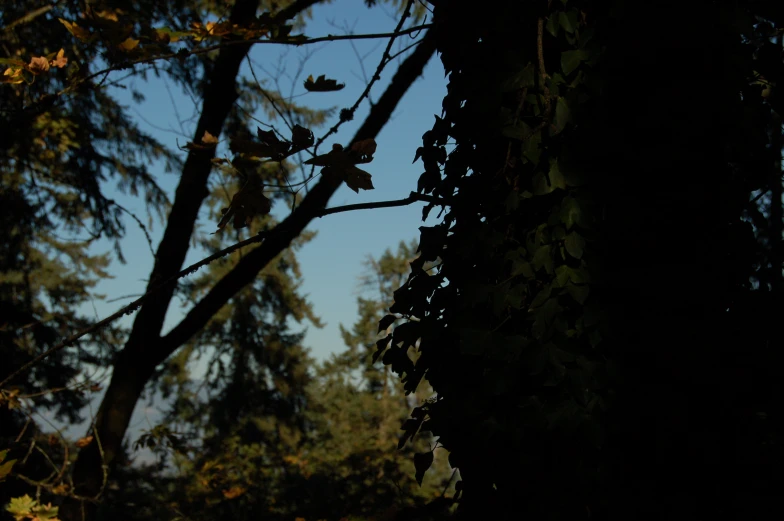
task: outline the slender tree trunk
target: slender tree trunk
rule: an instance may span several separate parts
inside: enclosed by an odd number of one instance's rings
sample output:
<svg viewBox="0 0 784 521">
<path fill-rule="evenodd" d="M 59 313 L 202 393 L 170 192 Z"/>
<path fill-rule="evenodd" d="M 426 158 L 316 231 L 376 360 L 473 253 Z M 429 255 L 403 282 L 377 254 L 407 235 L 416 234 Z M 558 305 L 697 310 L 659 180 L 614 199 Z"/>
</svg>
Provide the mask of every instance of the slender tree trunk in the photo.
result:
<svg viewBox="0 0 784 521">
<path fill-rule="evenodd" d="M 220 308 L 241 289 L 254 280 L 258 273 L 299 235 L 319 211 L 324 208 L 342 181 L 325 176 L 318 182 L 292 214 L 279 225 L 276 233 L 247 255 L 164 337 L 159 335 L 174 289 L 163 291 L 142 307 L 136 318 L 127 343 L 115 362 L 112 378 L 98 412 L 92 432 L 94 440 L 79 452 L 72 474 L 75 494 L 84 498 L 94 498 L 100 495 L 119 451 L 135 405 L 156 366 L 199 331 Z M 212 152 L 192 151 L 186 162 L 164 236 L 158 250 L 148 289 L 179 271 L 184 260 L 199 208 L 208 192 L 206 185 L 211 166 Z M 242 45 L 234 45 L 222 49 L 205 94 L 203 108 L 194 141 L 198 141 L 206 130 L 215 136 L 219 134 L 237 96 L 235 82 L 241 63 L 250 47 Z M 412 83 L 419 77 L 435 50 L 433 39 L 427 34 L 411 55 L 402 63 L 387 90 L 372 108 L 368 117 L 358 131 L 355 140 L 375 138 L 385 124 Z M 96 515 L 95 502 L 68 498 L 60 508 L 60 517 L 65 521 L 92 520 Z M 231 18 L 239 23 L 254 15 L 258 0 L 237 0 Z M 282 20 L 291 18 L 319 0 L 299 0 L 277 15 Z"/>
</svg>

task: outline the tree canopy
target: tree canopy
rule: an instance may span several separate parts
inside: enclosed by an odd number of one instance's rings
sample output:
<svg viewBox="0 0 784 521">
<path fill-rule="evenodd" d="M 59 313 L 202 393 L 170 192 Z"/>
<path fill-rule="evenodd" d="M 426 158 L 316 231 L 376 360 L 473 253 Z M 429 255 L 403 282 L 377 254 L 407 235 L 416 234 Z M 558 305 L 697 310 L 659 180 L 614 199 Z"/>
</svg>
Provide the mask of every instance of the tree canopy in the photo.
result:
<svg viewBox="0 0 784 521">
<path fill-rule="evenodd" d="M 368 9 L 394 8 L 396 26 L 388 33 L 308 35 L 308 16 L 319 0 L 88 4 L 65 1 L 44 8 L 19 0 L 0 15 L 3 114 L 0 299 L 6 323 L 0 332 L 0 353 L 10 362 L 0 377 L 0 478 L 10 485 L 0 495 L 16 519 L 97 519 L 118 517 L 328 519 L 589 519 L 772 518 L 781 512 L 779 467 L 782 462 L 781 332 L 775 326 L 782 293 L 782 111 L 784 4 L 770 0 L 663 2 L 553 0 L 481 6 L 463 1 L 365 3 Z M 296 252 L 314 236 L 305 229 L 316 217 L 424 202 L 423 221 L 438 211 L 435 225 L 420 227 L 420 239 L 370 261 L 356 325 L 341 332 L 347 349 L 323 364 L 313 364 L 299 328 L 321 324 L 305 293 Z M 260 81 L 247 55 L 253 45 L 305 46 L 357 39 L 380 39 L 385 51 L 355 104 L 334 110 L 312 108 Z M 433 55 L 438 55 L 448 79 L 447 95 L 412 159 L 425 170 L 408 198 L 327 207 L 342 183 L 355 192 L 374 189 L 372 169 L 380 132 Z M 109 276 L 109 257 L 89 247 L 98 237 L 112 240 L 119 258 L 128 218 L 146 230 L 141 219 L 103 194 L 109 182 L 140 197 L 165 226 L 144 294 L 114 314 L 93 320 L 80 311 L 98 280 Z M 179 155 L 145 134 L 105 86 L 150 73 L 165 75 L 199 100 L 198 121 Z M 73 443 L 31 420 L 31 407 L 52 408 L 73 423 L 96 387 L 90 370 L 111 370 L 111 379 L 87 434 Z M 135 448 L 124 444 L 132 412 L 146 391 L 169 401 L 166 418 L 137 441 L 158 457 L 151 467 L 132 463 Z M 393 62 L 399 65 L 350 142 L 324 150 L 328 139 L 355 114 Z M 320 97 L 344 89 L 344 81 L 326 74 L 301 79 L 305 92 Z M 181 175 L 171 201 L 151 169 L 151 163 Z M 175 296 L 189 305 L 182 319 L 163 332 Z M 204 260 L 185 266 L 194 243 L 205 252 Z M 196 224 L 204 210 L 216 227 L 204 233 Z M 130 328 L 118 327 L 117 318 L 134 313 Z M 217 155 L 219 143 L 228 142 L 229 154 Z"/>
</svg>

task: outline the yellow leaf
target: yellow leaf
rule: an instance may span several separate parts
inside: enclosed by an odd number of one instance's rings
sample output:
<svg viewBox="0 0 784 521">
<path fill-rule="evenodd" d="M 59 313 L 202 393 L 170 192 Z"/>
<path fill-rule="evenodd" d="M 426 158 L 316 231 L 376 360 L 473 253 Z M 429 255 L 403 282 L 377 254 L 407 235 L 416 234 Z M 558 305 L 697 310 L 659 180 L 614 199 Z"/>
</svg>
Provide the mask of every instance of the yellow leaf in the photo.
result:
<svg viewBox="0 0 784 521">
<path fill-rule="evenodd" d="M 62 68 L 66 66 L 68 62 L 68 58 L 64 56 L 64 49 L 61 48 L 57 54 L 55 59 L 53 59 L 50 63 L 51 66 L 59 68 Z"/>
<path fill-rule="evenodd" d="M 12 67 L 5 70 L 3 75 L 0 79 L 0 83 L 20 84 L 24 82 L 24 78 L 22 75 L 23 68 Z"/>
<path fill-rule="evenodd" d="M 91 39 L 92 35 L 89 30 L 79 27 L 76 23 L 70 22 L 61 18 L 57 18 L 66 28 L 71 34 L 81 41 L 85 42 Z"/>
<path fill-rule="evenodd" d="M 138 46 L 139 40 L 134 39 L 129 37 L 122 42 L 117 45 L 119 49 L 124 52 L 128 52 L 132 50 Z"/>
<path fill-rule="evenodd" d="M 217 137 L 214 136 L 207 131 L 205 131 L 203 136 L 201 140 L 204 145 L 217 145 L 218 141 Z"/>
<path fill-rule="evenodd" d="M 63 495 L 69 492 L 69 487 L 66 483 L 61 483 L 61 484 L 54 487 L 53 486 L 52 492 L 57 495 Z"/>
<path fill-rule="evenodd" d="M 97 12 L 93 11 L 93 14 L 98 17 L 116 22 L 120 21 L 119 20 L 119 19 L 116 12 L 114 12 L 107 10 Z"/>
<path fill-rule="evenodd" d="M 226 499 L 233 499 L 240 496 L 246 492 L 246 488 L 239 486 L 233 486 L 230 488 L 222 491 L 223 495 Z"/>
<path fill-rule="evenodd" d="M 79 448 L 83 448 L 90 444 L 93 440 L 93 436 L 92 435 L 84 437 L 78 440 L 77 439 L 76 446 Z"/>
<path fill-rule="evenodd" d="M 46 57 L 40 56 L 42 57 L 33 57 L 27 67 L 29 71 L 36 75 L 48 71 L 50 67 L 49 62 Z"/>
</svg>

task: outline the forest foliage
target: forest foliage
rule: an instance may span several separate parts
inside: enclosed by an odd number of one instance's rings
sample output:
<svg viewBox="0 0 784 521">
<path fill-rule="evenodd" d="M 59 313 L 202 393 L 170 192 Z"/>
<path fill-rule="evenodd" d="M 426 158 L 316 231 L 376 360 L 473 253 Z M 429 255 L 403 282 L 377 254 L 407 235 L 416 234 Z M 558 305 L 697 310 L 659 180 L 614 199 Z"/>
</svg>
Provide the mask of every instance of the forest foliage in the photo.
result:
<svg viewBox="0 0 784 521">
<path fill-rule="evenodd" d="M 481 7 L 467 1 L 392 2 L 398 22 L 390 34 L 307 36 L 307 15 L 317 0 L 216 2 L 185 0 L 96 6 L 67 2 L 39 10 L 21 0 L 2 13 L 3 81 L 2 213 L 1 350 L 11 370 L 2 376 L 0 477 L 7 485 L 0 496 L 16 519 L 172 518 L 369 519 L 651 519 L 710 518 L 767 519 L 778 515 L 784 426 L 780 384 L 782 256 L 781 136 L 784 6 L 772 0 L 721 2 L 546 0 Z M 425 202 L 423 221 L 438 207 L 437 225 L 421 227 L 419 241 L 371 261 L 356 325 L 342 331 L 347 350 L 315 366 L 292 323 L 320 323 L 302 292 L 296 250 L 313 237 L 305 228 L 316 216 Z M 252 45 L 308 45 L 361 37 L 387 40 L 381 60 L 356 103 L 336 111 L 310 109 L 239 74 Z M 444 66 L 449 88 L 432 126 L 411 156 L 424 170 L 409 198 L 327 208 L 331 195 L 344 183 L 355 192 L 373 189 L 371 167 L 378 133 L 434 53 Z M 76 311 L 109 268 L 109 257 L 57 237 L 62 230 L 114 240 L 118 256 L 128 212 L 102 194 L 109 180 L 145 201 L 166 225 L 145 295 L 102 321 L 90 320 Z M 110 75 L 165 63 L 157 72 L 200 94 L 202 106 L 192 139 L 176 154 L 145 134 L 102 86 Z M 25 419 L 31 403 L 75 422 L 95 384 L 84 378 L 87 368 L 112 368 L 111 380 L 87 436 L 73 442 Z M 123 443 L 132 411 L 145 392 L 159 392 L 172 404 L 166 419 L 136 442 L 158 456 L 156 466 L 131 465 L 133 448 Z M 393 58 L 392 43 L 404 34 L 417 38 L 350 143 L 320 149 L 342 124 L 351 120 Z M 170 202 L 148 167 L 151 158 L 182 175 Z M 344 85 L 327 74 L 301 80 L 308 94 L 328 96 Z M 175 294 L 191 304 L 185 318 L 163 335 L 163 320 Z M 288 131 L 262 128 L 248 115 L 264 110 Z M 194 227 L 204 206 L 216 225 L 216 233 L 201 233 Z M 192 241 L 210 256 L 184 268 Z M 193 379 L 192 360 L 208 364 L 204 383 Z M 131 329 L 117 327 L 115 318 L 136 312 Z M 209 183 L 215 173 L 232 175 L 226 188 Z M 215 156 L 224 134 L 233 157 Z M 276 221 L 272 205 L 287 206 L 288 216 Z M 289 179 L 297 167 L 304 175 L 297 187 Z"/>
</svg>

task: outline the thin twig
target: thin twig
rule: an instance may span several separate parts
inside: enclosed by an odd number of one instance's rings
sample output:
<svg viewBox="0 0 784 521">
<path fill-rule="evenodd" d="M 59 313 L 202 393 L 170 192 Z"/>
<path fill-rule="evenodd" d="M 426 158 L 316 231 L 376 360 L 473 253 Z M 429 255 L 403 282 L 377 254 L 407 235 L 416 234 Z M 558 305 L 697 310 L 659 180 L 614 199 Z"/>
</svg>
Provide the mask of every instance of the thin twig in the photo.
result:
<svg viewBox="0 0 784 521">
<path fill-rule="evenodd" d="M 195 272 L 201 268 L 246 246 L 262 242 L 269 237 L 286 229 L 277 227 L 272 230 L 263 231 L 254 236 L 234 244 L 187 267 L 169 278 L 137 299 L 100 321 L 70 336 L 63 341 L 37 356 L 13 372 L 0 382 L 0 388 L 44 359 L 56 352 L 75 343 L 79 339 L 100 329 L 123 316 L 133 313 L 148 299 L 162 289 L 182 278 Z M 313 215 L 317 217 L 350 211 L 368 209 L 404 206 L 420 201 L 446 206 L 451 205 L 450 200 L 416 193 L 412 192 L 407 198 L 397 200 L 355 204 L 323 209 Z"/>
</svg>

